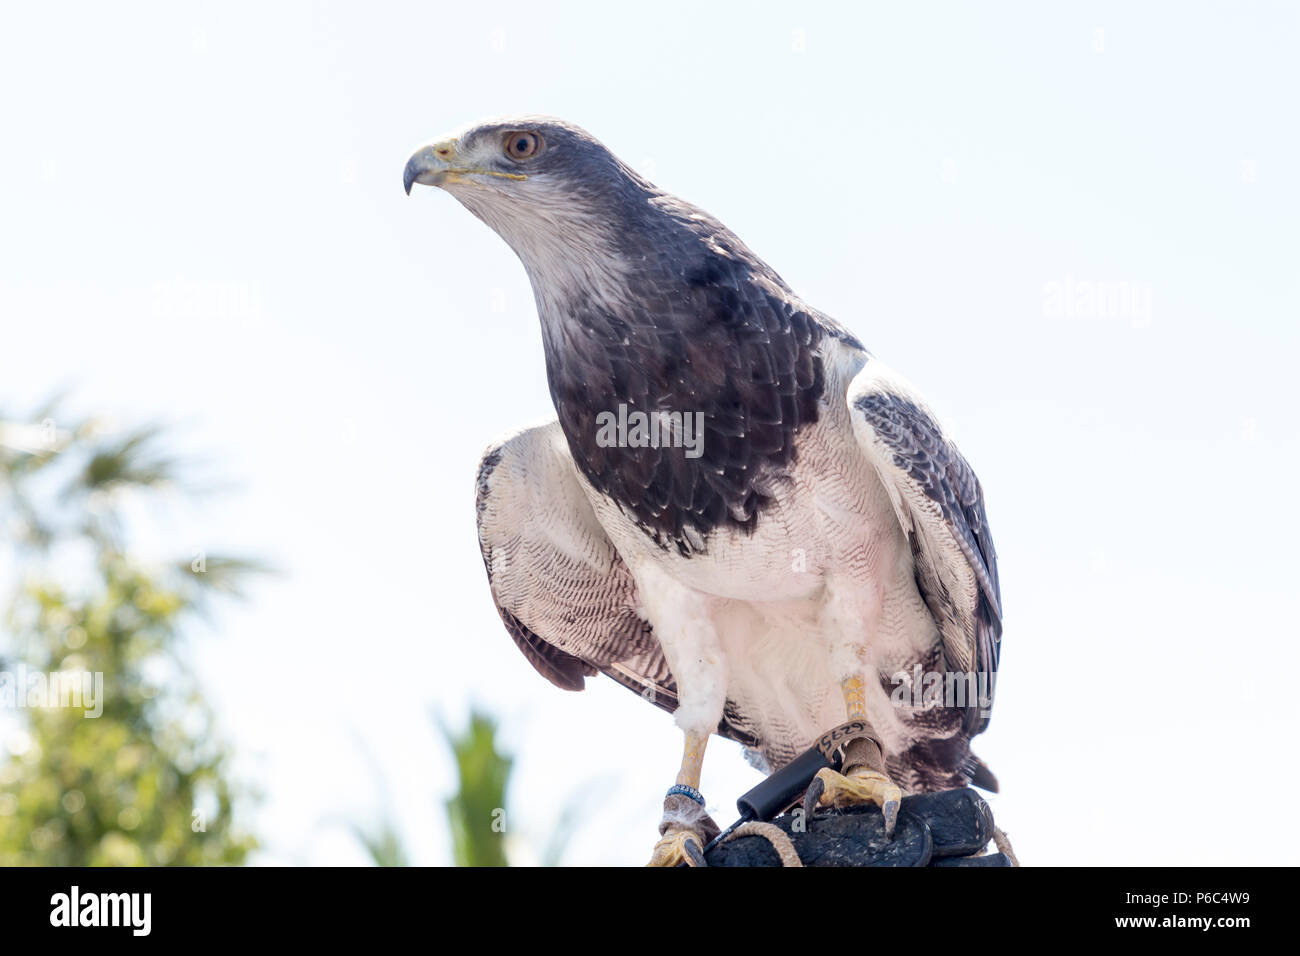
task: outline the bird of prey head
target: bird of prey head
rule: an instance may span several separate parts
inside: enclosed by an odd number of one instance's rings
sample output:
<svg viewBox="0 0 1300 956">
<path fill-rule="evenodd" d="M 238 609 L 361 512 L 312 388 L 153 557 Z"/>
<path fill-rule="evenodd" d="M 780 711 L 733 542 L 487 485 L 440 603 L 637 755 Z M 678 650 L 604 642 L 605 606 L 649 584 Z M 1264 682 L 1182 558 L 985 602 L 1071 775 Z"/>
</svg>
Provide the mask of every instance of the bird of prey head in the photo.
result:
<svg viewBox="0 0 1300 956">
<path fill-rule="evenodd" d="M 618 239 L 609 228 L 614 222 L 628 227 L 649 199 L 661 193 L 583 129 L 557 119 L 533 115 L 483 122 L 423 146 L 411 156 L 404 170 L 404 185 L 408 195 L 414 183 L 436 186 L 451 194 L 509 243 L 530 269 L 573 254 L 576 237 L 587 237 L 588 242 L 610 244 Z"/>
</svg>

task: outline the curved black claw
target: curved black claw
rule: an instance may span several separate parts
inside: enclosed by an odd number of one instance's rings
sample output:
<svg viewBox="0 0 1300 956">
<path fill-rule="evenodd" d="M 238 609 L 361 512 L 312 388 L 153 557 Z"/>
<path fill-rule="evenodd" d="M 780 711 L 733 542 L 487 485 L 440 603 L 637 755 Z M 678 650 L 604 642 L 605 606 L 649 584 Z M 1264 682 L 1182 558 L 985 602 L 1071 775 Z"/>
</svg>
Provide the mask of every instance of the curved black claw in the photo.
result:
<svg viewBox="0 0 1300 956">
<path fill-rule="evenodd" d="M 688 839 L 683 846 L 684 851 L 690 859 L 692 866 L 699 867 L 707 867 L 702 847 L 695 839 Z"/>
<path fill-rule="evenodd" d="M 805 822 L 811 819 L 817 808 L 821 797 L 825 790 L 825 785 L 820 776 L 814 776 L 805 792 L 803 803 L 804 818 Z"/>
<path fill-rule="evenodd" d="M 884 821 L 885 836 L 889 841 L 893 839 L 900 807 L 900 800 L 889 799 L 885 802 L 882 808 L 882 814 Z"/>
</svg>

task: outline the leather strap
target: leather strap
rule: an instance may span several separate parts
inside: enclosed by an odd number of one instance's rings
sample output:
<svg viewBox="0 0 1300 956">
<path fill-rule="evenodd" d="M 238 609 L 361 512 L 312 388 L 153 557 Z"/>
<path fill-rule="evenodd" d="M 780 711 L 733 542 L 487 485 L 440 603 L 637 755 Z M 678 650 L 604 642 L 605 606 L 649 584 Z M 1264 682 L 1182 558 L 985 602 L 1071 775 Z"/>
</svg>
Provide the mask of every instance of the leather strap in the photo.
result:
<svg viewBox="0 0 1300 956">
<path fill-rule="evenodd" d="M 884 749 L 870 724 L 864 719 L 854 719 L 838 726 L 822 735 L 816 745 L 828 762 L 837 770 L 848 769 L 848 744 L 858 741 L 866 741 L 874 745 L 876 751 L 879 755 L 879 769 L 883 770 L 883 757 Z M 862 748 L 854 747 L 854 756 L 857 757 Z M 863 762 L 858 759 L 857 766 Z"/>
</svg>

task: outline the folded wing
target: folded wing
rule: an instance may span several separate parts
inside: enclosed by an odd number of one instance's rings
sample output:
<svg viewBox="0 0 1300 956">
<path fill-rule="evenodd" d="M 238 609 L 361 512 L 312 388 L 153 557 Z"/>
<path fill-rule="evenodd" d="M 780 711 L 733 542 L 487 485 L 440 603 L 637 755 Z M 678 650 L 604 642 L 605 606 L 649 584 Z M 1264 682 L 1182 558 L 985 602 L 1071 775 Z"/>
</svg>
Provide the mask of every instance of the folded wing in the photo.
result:
<svg viewBox="0 0 1300 956">
<path fill-rule="evenodd" d="M 874 358 L 853 379 L 847 395 L 859 444 L 889 491 L 896 514 L 912 545 L 917 587 L 940 628 L 948 671 L 976 675 L 984 700 L 968 701 L 963 728 L 973 736 L 987 726 L 998 662 L 1002 624 L 996 556 L 986 516 L 982 489 L 974 472 L 911 388 Z"/>
<path fill-rule="evenodd" d="M 567 690 L 582 690 L 586 677 L 605 672 L 671 712 L 677 705 L 675 686 L 652 628 L 638 615 L 636 586 L 631 574 L 601 528 L 581 488 L 566 443 L 557 422 L 523 431 L 487 451 L 479 467 L 476 498 L 479 541 L 493 597 L 508 631 L 532 666 L 556 685 Z"/>
</svg>

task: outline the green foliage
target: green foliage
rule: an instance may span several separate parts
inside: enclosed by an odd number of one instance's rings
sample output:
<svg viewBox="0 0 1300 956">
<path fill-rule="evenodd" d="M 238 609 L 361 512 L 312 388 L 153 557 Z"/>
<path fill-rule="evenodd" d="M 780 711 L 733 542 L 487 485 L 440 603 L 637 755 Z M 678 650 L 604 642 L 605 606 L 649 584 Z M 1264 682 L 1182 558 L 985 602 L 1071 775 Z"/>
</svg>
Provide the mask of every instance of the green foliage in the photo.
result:
<svg viewBox="0 0 1300 956">
<path fill-rule="evenodd" d="M 353 833 L 362 844 L 376 866 L 383 867 L 406 867 L 411 865 L 400 833 L 395 823 L 389 818 L 385 818 L 371 830 L 358 825 L 353 827 Z"/>
<path fill-rule="evenodd" d="M 230 753 L 215 730 L 212 714 L 191 676 L 182 640 L 185 623 L 205 608 L 214 593 L 237 591 L 239 581 L 256 564 L 212 555 L 147 569 L 127 553 L 120 507 L 127 497 L 174 485 L 176 463 L 154 451 L 160 433 L 150 428 L 115 440 L 87 421 L 65 430 L 54 426 L 50 407 L 20 425 L 0 421 L 0 520 L 16 532 L 12 548 L 28 572 L 11 600 L 0 652 L 0 669 L 25 704 L 9 712 L 0 693 L 0 714 L 13 742 L 0 760 L 0 864 L 112 865 L 239 864 L 256 844 L 236 819 L 248 796 L 230 780 Z M 16 686 L 18 674 L 45 680 L 53 673 L 102 676 L 102 692 L 69 707 L 69 701 L 30 699 L 30 687 Z"/>
<path fill-rule="evenodd" d="M 459 789 L 446 803 L 453 844 L 453 859 L 456 866 L 506 866 L 505 839 L 507 822 L 505 796 L 514 759 L 497 751 L 496 724 L 491 717 L 476 710 L 471 713 L 467 729 L 457 733 L 444 725 L 442 729 L 456 761 Z"/>
</svg>

